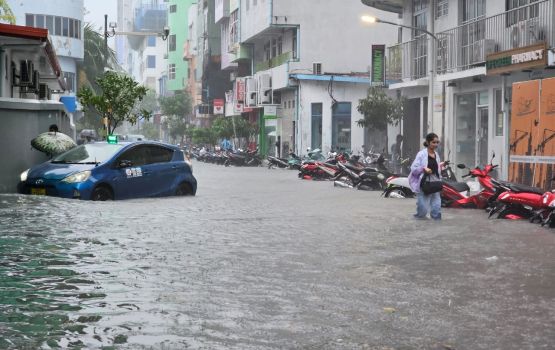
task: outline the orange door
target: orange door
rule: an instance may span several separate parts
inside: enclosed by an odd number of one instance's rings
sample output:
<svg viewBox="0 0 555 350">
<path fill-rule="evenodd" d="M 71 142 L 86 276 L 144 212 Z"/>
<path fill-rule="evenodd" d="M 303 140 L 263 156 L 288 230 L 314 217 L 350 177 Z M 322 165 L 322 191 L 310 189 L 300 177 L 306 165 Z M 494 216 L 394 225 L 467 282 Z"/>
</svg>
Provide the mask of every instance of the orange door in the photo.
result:
<svg viewBox="0 0 555 350">
<path fill-rule="evenodd" d="M 535 167 L 534 185 L 549 190 L 553 189 L 552 179 L 555 175 L 555 93 L 555 78 L 541 80 L 541 91 L 539 121 L 533 143 L 538 162 Z"/>
</svg>

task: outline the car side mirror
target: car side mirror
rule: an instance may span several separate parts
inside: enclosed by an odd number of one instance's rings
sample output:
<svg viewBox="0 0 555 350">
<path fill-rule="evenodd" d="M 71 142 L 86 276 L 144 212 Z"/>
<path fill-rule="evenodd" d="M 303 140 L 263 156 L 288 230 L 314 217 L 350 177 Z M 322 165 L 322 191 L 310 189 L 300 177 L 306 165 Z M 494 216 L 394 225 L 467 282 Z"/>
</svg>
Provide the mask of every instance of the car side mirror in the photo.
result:
<svg viewBox="0 0 555 350">
<path fill-rule="evenodd" d="M 127 160 L 120 160 L 118 164 L 118 167 L 121 168 L 125 168 L 133 166 L 133 163 L 131 161 Z"/>
<path fill-rule="evenodd" d="M 465 169 L 466 168 L 465 164 L 457 164 L 457 168 L 461 169 Z"/>
</svg>

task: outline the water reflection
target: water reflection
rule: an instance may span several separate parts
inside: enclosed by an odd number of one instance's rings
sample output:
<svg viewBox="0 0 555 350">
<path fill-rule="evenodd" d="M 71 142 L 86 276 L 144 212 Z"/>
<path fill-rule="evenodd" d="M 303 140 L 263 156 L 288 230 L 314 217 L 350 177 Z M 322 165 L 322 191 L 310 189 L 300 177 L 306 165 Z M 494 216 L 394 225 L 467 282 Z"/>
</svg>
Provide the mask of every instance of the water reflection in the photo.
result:
<svg viewBox="0 0 555 350">
<path fill-rule="evenodd" d="M 85 344 L 79 335 L 86 334 L 86 328 L 100 320 L 100 316 L 76 316 L 86 303 L 99 302 L 106 296 L 97 290 L 98 286 L 88 274 L 79 271 L 79 266 L 90 262 L 95 255 L 75 252 L 76 243 L 63 238 L 72 230 L 59 230 L 67 220 L 67 209 L 55 208 L 62 202 L 56 199 L 0 195 L 0 349 L 36 349 L 42 347 L 81 347 Z"/>
</svg>

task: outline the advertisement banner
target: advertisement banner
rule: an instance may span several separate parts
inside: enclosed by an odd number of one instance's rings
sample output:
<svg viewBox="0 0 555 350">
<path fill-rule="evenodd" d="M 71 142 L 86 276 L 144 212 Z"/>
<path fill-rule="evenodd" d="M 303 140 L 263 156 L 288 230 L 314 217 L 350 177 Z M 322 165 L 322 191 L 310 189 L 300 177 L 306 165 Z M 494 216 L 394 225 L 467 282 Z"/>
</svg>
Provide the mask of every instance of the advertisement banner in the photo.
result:
<svg viewBox="0 0 555 350">
<path fill-rule="evenodd" d="M 385 45 L 372 45 L 371 50 L 371 82 L 372 86 L 385 86 Z"/>
<path fill-rule="evenodd" d="M 245 100 L 246 82 L 245 78 L 237 78 L 235 82 L 235 102 L 238 103 L 244 104 Z"/>
<path fill-rule="evenodd" d="M 213 102 L 214 109 L 213 110 L 214 115 L 223 115 L 224 113 L 224 99 L 214 99 Z"/>
</svg>

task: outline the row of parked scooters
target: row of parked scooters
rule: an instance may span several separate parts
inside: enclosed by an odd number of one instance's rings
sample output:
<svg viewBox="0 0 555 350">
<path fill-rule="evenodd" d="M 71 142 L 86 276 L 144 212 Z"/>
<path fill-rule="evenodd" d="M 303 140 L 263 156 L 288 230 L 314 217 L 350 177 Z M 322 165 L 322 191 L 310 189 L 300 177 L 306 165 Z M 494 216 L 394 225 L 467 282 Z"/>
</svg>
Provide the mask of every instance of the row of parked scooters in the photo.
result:
<svg viewBox="0 0 555 350">
<path fill-rule="evenodd" d="M 258 153 L 258 150 L 250 150 L 244 151 L 240 149 L 235 151 L 228 150 L 208 151 L 201 149 L 194 148 L 191 152 L 191 156 L 198 161 L 227 166 L 261 166 L 263 163 L 261 158 Z"/>
<path fill-rule="evenodd" d="M 469 183 L 458 181 L 449 161 L 445 161 L 442 168 L 443 188 L 441 192 L 442 206 L 454 208 L 470 208 L 487 210 L 489 216 L 505 219 L 527 219 L 551 227 L 555 227 L 555 191 L 546 192 L 539 188 L 498 180 L 492 177 L 492 173 L 499 166 L 492 164 L 496 154 L 493 154 L 490 162 L 487 166 L 470 169 L 464 164 L 458 164 L 456 168 L 469 170 L 463 179 L 472 178 L 476 180 Z M 397 174 L 388 169 L 385 158 L 379 154 L 371 154 L 365 157 L 331 153 L 326 159 L 319 150 L 314 150 L 302 159 L 292 154 L 288 160 L 274 157 L 268 157 L 269 168 L 275 167 L 299 170 L 299 178 L 310 180 L 332 180 L 337 187 L 351 188 L 363 190 L 381 190 L 384 197 L 393 198 L 411 198 L 415 196 L 409 185 L 408 176 L 404 174 Z M 400 166 L 410 160 L 398 160 Z M 473 185 L 473 192 L 469 185 Z"/>
</svg>

